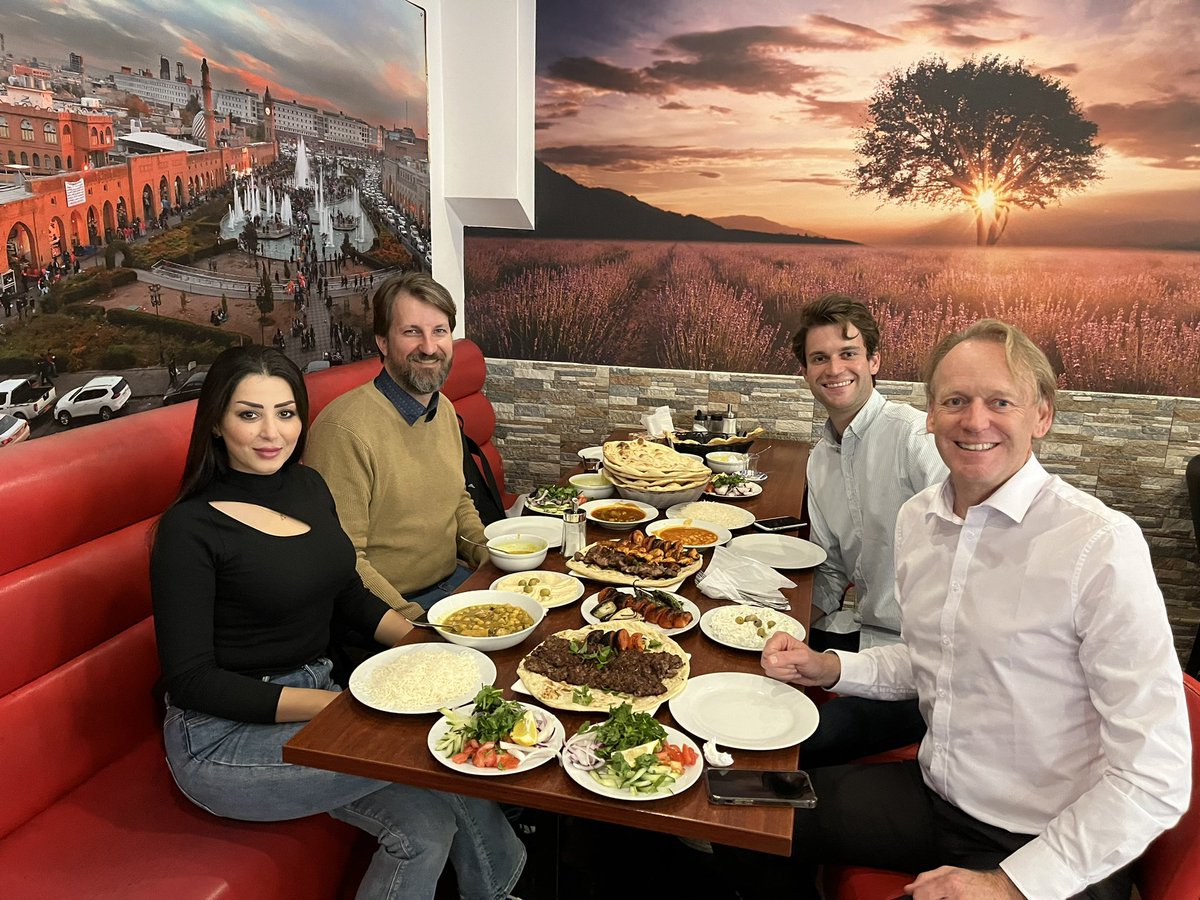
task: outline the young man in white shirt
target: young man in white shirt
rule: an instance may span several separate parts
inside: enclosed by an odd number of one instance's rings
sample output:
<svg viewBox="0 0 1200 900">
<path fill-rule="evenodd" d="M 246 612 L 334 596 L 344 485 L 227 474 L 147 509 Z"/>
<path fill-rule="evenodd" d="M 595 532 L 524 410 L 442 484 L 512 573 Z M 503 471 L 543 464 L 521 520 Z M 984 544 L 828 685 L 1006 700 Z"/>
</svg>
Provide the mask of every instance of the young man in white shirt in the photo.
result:
<svg viewBox="0 0 1200 900">
<path fill-rule="evenodd" d="M 797 816 L 796 855 L 809 861 L 844 862 L 921 872 L 906 889 L 917 899 L 1128 898 L 1131 882 L 1127 866 L 1186 810 L 1190 793 L 1191 749 L 1179 664 L 1145 541 L 1134 521 L 1042 470 L 1032 452 L 1032 441 L 1046 434 L 1054 417 L 1055 378 L 1045 356 L 1020 330 L 986 319 L 938 344 L 928 367 L 929 423 L 950 477 L 906 503 L 897 523 L 897 595 L 902 614 L 903 643 L 856 653 L 816 653 L 788 636 L 775 635 L 763 650 L 763 669 L 774 678 L 872 697 L 917 697 L 929 728 L 916 762 L 836 767 L 813 771 L 819 806 Z"/>
<path fill-rule="evenodd" d="M 792 346 L 810 390 L 829 413 L 821 439 L 810 454 L 807 471 L 810 537 L 829 554 L 814 576 L 811 648 L 861 650 L 900 641 L 900 617 L 894 594 L 893 538 L 898 510 L 912 495 L 945 478 L 946 469 L 926 428 L 924 412 L 905 404 L 888 402 L 873 386 L 881 364 L 879 327 L 866 306 L 845 296 L 827 295 L 803 307 Z M 863 698 L 839 698 L 823 707 L 821 727 L 801 748 L 804 766 L 829 766 L 918 741 L 926 729 L 916 703 L 909 700 L 892 702 Z M 840 610 L 844 593 L 853 583 L 857 602 L 854 610 Z"/>
</svg>

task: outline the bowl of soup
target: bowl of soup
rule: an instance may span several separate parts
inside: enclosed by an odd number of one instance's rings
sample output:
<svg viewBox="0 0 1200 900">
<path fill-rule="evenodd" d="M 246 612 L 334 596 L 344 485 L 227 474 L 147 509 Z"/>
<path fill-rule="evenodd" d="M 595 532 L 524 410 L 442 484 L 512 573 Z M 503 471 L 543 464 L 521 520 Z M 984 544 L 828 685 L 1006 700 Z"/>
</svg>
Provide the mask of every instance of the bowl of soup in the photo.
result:
<svg viewBox="0 0 1200 900">
<path fill-rule="evenodd" d="M 609 529 L 618 531 L 631 530 L 657 517 L 659 512 L 654 506 L 638 501 L 622 499 L 611 499 L 590 501 L 582 505 L 587 519 L 596 524 Z"/>
<path fill-rule="evenodd" d="M 577 474 L 569 477 L 569 483 L 583 495 L 589 499 L 604 499 L 614 496 L 614 484 L 601 472 Z"/>
<path fill-rule="evenodd" d="M 548 544 L 547 539 L 530 534 L 510 534 L 492 538 L 487 541 L 487 547 L 491 561 L 497 568 L 507 572 L 527 571 L 538 568 L 547 556 Z"/>
<path fill-rule="evenodd" d="M 748 462 L 747 454 L 723 450 L 708 453 L 705 458 L 706 463 L 711 470 L 717 473 L 730 474 L 746 470 Z"/>
<path fill-rule="evenodd" d="M 428 612 L 428 622 L 447 626 L 447 630 L 438 632 L 449 642 L 485 652 L 501 650 L 516 646 L 529 636 L 545 616 L 546 609 L 534 598 L 520 593 L 494 590 L 476 590 L 453 594 L 435 603 Z M 458 633 L 450 633 L 452 626 Z"/>
<path fill-rule="evenodd" d="M 728 529 L 712 523 L 689 519 L 676 518 L 660 519 L 646 527 L 647 533 L 668 541 L 679 541 L 685 548 L 700 549 L 707 549 L 727 543 L 733 536 Z"/>
</svg>

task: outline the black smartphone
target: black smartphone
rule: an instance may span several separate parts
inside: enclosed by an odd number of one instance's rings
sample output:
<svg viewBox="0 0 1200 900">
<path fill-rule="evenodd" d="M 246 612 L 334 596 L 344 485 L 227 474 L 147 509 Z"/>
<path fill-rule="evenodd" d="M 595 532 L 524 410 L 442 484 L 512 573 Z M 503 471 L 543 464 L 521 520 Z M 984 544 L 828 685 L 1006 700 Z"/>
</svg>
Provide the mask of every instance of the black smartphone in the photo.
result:
<svg viewBox="0 0 1200 900">
<path fill-rule="evenodd" d="M 818 801 L 807 771 L 773 771 L 709 768 L 705 774 L 710 801 L 717 804 L 738 805 L 766 805 L 814 808 Z"/>
<path fill-rule="evenodd" d="M 755 527 L 760 530 L 770 532 L 776 532 L 787 531 L 797 529 L 807 524 L 795 516 L 779 516 L 759 520 L 754 523 Z"/>
</svg>

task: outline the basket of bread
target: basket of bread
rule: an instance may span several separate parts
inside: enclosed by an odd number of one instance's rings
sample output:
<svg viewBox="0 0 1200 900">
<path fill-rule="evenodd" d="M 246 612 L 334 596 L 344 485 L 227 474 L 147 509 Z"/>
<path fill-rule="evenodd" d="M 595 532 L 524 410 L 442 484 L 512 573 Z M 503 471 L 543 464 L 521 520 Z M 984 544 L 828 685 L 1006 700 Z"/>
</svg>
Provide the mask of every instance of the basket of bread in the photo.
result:
<svg viewBox="0 0 1200 900">
<path fill-rule="evenodd" d="M 604 444 L 604 470 L 620 496 L 664 509 L 675 504 L 695 500 L 702 494 L 712 473 L 697 457 L 677 452 L 669 447 L 640 438 L 631 440 L 611 441 Z"/>
</svg>

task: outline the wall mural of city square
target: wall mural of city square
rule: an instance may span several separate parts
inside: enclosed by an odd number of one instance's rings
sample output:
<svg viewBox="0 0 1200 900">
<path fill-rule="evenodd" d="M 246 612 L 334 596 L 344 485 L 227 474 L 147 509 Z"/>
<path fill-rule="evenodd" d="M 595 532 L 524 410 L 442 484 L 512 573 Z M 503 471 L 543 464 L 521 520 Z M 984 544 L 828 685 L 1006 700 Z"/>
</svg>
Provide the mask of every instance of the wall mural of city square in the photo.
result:
<svg viewBox="0 0 1200 900">
<path fill-rule="evenodd" d="M 628 0 L 598 4 L 538 0 L 536 232 L 472 230 L 466 246 L 467 331 L 493 356 L 670 368 L 795 373 L 788 340 L 798 305 L 828 291 L 866 300 L 884 327 L 883 378 L 913 380 L 936 338 L 988 314 L 1025 328 L 1048 353 L 1067 389 L 1193 396 L 1200 394 L 1200 71 L 1192 1 L 1129 4 L 1123 0 L 971 0 L 967 2 Z"/>
<path fill-rule="evenodd" d="M 42 301 L 40 313 L 55 310 L 49 287 L 105 263 L 132 266 L 139 274 L 112 278 L 114 290 L 102 295 L 103 304 L 175 315 L 259 337 L 303 337 L 301 361 L 339 354 L 352 335 L 356 358 L 369 288 L 388 270 L 430 267 L 427 70 L 424 10 L 409 3 L 363 2 L 351 14 L 331 3 L 201 1 L 189 3 L 10 0 L 0 21 L 0 232 L 7 244 L 0 265 L 0 291 L 20 304 L 11 327 L 17 344 L 27 295 Z M 104 367 L 105 359 L 39 320 L 39 338 L 74 367 Z M 302 305 L 318 287 L 326 303 Z M 204 349 L 178 347 L 180 352 L 204 356 Z M 283 315 L 273 304 L 292 299 Z M 139 350 L 129 362 L 147 364 Z"/>
</svg>

